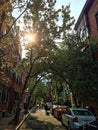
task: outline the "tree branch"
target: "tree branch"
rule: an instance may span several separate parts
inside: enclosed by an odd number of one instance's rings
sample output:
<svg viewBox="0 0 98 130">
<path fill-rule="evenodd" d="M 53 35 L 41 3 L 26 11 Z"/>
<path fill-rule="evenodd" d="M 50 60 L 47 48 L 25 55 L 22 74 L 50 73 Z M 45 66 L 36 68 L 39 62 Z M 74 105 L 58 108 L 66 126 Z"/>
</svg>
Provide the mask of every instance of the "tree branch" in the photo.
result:
<svg viewBox="0 0 98 130">
<path fill-rule="evenodd" d="M 6 33 L 7 34 L 5 34 L 1 36 L 0 35 L 0 39 L 2 39 L 8 35 L 13 26 L 20 17 L 25 13 L 29 6 L 28 5 L 30 4 L 30 0 L 27 4 L 26 8 L 24 10 L 13 22 L 9 29 Z"/>
</svg>

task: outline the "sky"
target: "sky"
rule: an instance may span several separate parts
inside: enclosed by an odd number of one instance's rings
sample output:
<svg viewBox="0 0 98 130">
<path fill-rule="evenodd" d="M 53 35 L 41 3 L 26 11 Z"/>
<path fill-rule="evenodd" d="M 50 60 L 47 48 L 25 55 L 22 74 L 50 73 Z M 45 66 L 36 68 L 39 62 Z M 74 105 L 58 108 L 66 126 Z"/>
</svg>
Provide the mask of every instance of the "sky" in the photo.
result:
<svg viewBox="0 0 98 130">
<path fill-rule="evenodd" d="M 76 22 L 83 8 L 85 3 L 87 0 L 56 0 L 56 8 L 60 8 L 62 5 L 66 6 L 70 4 L 71 14 L 70 15 L 74 17 Z M 17 19 L 18 15 L 17 11 L 15 12 L 14 13 L 14 17 L 16 17 Z"/>
<path fill-rule="evenodd" d="M 71 11 L 71 14 L 69 14 L 75 18 L 75 20 L 77 20 L 83 8 L 86 1 L 87 0 L 57 0 L 57 4 L 56 7 L 58 8 L 62 5 L 64 5 L 65 6 L 70 4 L 71 8 L 70 7 Z"/>
</svg>

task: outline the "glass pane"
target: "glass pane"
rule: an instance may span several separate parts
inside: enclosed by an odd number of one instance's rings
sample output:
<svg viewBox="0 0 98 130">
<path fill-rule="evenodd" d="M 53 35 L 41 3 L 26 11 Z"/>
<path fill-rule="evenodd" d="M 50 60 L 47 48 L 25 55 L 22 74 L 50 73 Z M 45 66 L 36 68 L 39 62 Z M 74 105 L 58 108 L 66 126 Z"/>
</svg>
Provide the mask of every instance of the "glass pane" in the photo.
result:
<svg viewBox="0 0 98 130">
<path fill-rule="evenodd" d="M 83 110 L 73 110 L 73 112 L 75 115 L 84 116 L 92 116 L 92 114 L 88 111 L 83 111 L 85 110 L 81 111 Z"/>
</svg>

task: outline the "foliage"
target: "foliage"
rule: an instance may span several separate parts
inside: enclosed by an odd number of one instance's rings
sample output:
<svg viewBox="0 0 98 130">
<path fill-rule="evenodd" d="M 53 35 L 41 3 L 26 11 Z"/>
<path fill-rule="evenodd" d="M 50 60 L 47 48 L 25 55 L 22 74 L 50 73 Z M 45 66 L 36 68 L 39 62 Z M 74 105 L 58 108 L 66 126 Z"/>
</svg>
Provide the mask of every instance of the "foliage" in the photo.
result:
<svg viewBox="0 0 98 130">
<path fill-rule="evenodd" d="M 44 103 L 47 99 L 47 98 L 46 94 L 47 96 L 49 91 L 48 86 L 41 82 L 39 82 L 39 83 L 36 87 L 34 91 L 34 95 L 37 97 L 35 98 L 40 100 L 41 99 L 40 103 L 42 101 L 44 101 Z"/>
<path fill-rule="evenodd" d="M 60 44 L 59 49 L 56 50 L 55 53 L 50 53 L 50 57 L 48 58 L 47 63 L 49 65 L 50 71 L 52 74 L 52 78 L 59 82 L 64 83 L 64 82 L 69 85 L 70 91 L 72 92 L 76 106 L 80 105 L 80 106 L 84 103 L 85 99 L 90 100 L 96 101 L 98 91 L 97 88 L 97 84 L 98 78 L 97 80 L 97 75 L 98 67 L 97 69 L 98 63 L 97 58 L 96 56 L 98 47 L 97 45 L 97 41 L 91 38 L 89 40 L 89 45 L 87 41 L 82 40 L 78 34 L 70 34 L 66 39 L 64 43 L 64 41 Z M 96 96 L 93 96 L 94 95 Z"/>
<path fill-rule="evenodd" d="M 63 88 L 61 86 L 57 91 L 56 87 L 60 84 L 64 84 L 66 82 L 69 86 L 69 87 L 73 94 L 74 99 L 77 99 L 76 104 L 81 104 L 85 99 L 91 99 L 94 93 L 93 101 L 97 98 L 98 92 L 97 85 L 98 78 L 97 80 L 98 70 L 98 62 L 96 58 L 97 48 L 96 42 L 90 37 L 89 42 L 84 40 L 80 38 L 78 34 L 71 34 L 72 28 L 71 28 L 74 23 L 74 18 L 70 16 L 70 5 L 63 6 L 56 10 L 55 6 L 56 0 L 50 1 L 52 0 L 31 0 L 27 1 L 19 0 L 11 0 L 9 1 L 5 0 L 0 2 L 0 12 L 1 16 L 0 29 L 0 52 L 4 51 L 0 57 L 0 61 L 6 61 L 6 63 L 11 64 L 11 58 L 13 58 L 14 65 L 16 62 L 17 56 L 14 55 L 11 57 L 13 51 L 17 54 L 18 47 L 20 43 L 20 37 L 23 36 L 23 39 L 26 43 L 26 38 L 23 34 L 28 34 L 28 32 L 35 34 L 36 38 L 35 41 L 28 41 L 25 46 L 27 50 L 26 57 L 24 58 L 19 66 L 18 70 L 25 75 L 24 87 L 21 95 L 21 99 L 25 89 L 29 87 L 30 97 L 32 92 L 36 96 L 39 94 L 42 99 L 46 97 L 42 97 L 43 93 L 47 93 L 45 86 L 42 82 L 42 77 L 46 80 L 54 83 L 54 88 L 53 93 L 58 97 L 57 93 L 61 93 L 58 90 Z M 16 23 L 18 20 L 18 24 L 21 17 L 22 17 L 25 24 L 23 30 L 19 35 L 19 29 Z M 13 17 L 13 12 L 18 10 L 19 14 L 17 18 Z M 9 51 L 14 44 L 16 50 Z M 3 27 L 5 29 L 5 33 L 1 32 Z M 43 86 L 42 87 L 44 91 L 42 92 L 39 86 Z"/>
<path fill-rule="evenodd" d="M 95 100 L 96 102 L 97 92 L 98 94 L 97 85 L 97 73 L 98 67 L 97 69 L 98 63 L 96 57 L 94 56 L 97 52 L 98 47 L 97 45 L 97 41 L 91 39 L 89 40 L 89 44 L 87 44 L 87 41 L 83 41 L 78 35 L 73 35 L 75 36 L 68 37 L 68 41 L 66 40 L 67 41 L 64 47 L 65 53 L 65 64 L 61 62 L 59 63 L 63 65 L 64 66 L 60 69 L 59 67 L 59 71 L 62 72 L 60 75 L 62 74 L 66 79 L 68 81 L 69 87 L 73 94 L 74 99 L 75 97 L 76 104 L 77 106 L 83 104 L 85 100 L 85 97 L 88 100 Z M 92 95 L 96 94 L 95 95 L 95 96 Z M 63 67 L 63 72 L 62 70 Z M 59 66 L 60 68 L 60 65 Z"/>
<path fill-rule="evenodd" d="M 30 7 L 28 11 L 26 13 L 25 11 L 24 17 L 25 29 L 23 33 L 26 34 L 24 33 L 28 34 L 28 30 L 31 33 L 36 35 L 36 39 L 35 41 L 31 41 L 26 44 L 27 54 L 26 52 L 25 65 L 25 72 L 26 74 L 29 72 L 30 68 L 31 65 L 32 67 L 29 77 L 35 79 L 33 78 L 38 78 L 38 76 L 44 75 L 44 78 L 47 78 L 47 75 L 50 79 L 51 73 L 48 62 L 52 63 L 54 59 L 54 56 L 52 61 L 51 56 L 55 54 L 57 50 L 59 50 L 57 45 L 56 44 L 56 40 L 59 39 L 64 39 L 63 36 L 63 35 L 67 37 L 67 30 L 69 30 L 71 29 L 71 25 L 74 23 L 74 19 L 70 17 L 70 15 L 69 6 L 65 7 L 61 7 L 61 9 L 56 10 L 55 7 L 56 2 L 55 0 L 53 1 L 48 0 L 44 1 L 37 1 L 33 0 L 35 1 L 30 1 L 29 6 Z M 61 16 L 62 18 L 61 20 L 62 24 L 60 25 L 59 26 L 58 21 Z M 25 35 L 24 38 L 25 40 Z M 29 22 L 28 20 L 29 18 Z M 67 24 L 64 24 L 65 23 Z"/>
<path fill-rule="evenodd" d="M 24 59 L 23 58 L 20 64 L 19 64 L 17 72 L 19 71 L 24 77 L 24 84 L 22 92 L 20 96 L 20 103 L 22 98 L 25 93 L 24 93 L 27 88 L 29 89 L 28 93 L 29 99 L 28 106 L 33 94 L 33 97 L 39 100 L 41 99 L 46 100 L 46 96 L 48 93 L 47 85 L 43 83 L 43 81 L 52 82 L 53 88 L 53 94 L 57 99 L 64 100 L 58 95 L 61 95 L 63 87 L 65 83 L 69 86 L 70 90 L 73 94 L 74 100 L 75 98 L 76 105 L 80 105 L 87 99 L 96 100 L 98 97 L 98 91 L 97 87 L 98 81 L 98 60 L 95 55 L 96 55 L 98 47 L 97 46 L 97 42 L 90 38 L 89 41 L 81 39 L 78 34 L 74 34 L 72 31 L 72 26 L 74 23 L 74 18 L 70 16 L 70 5 L 60 7 L 59 9 L 55 9 L 56 0 L 31 0 L 27 1 L 21 0 L 11 0 L 9 1 L 5 0 L 0 2 L 0 12 L 1 16 L 0 29 L 0 44 L 1 42 L 0 48 L 1 52 L 7 50 L 3 54 L 2 60 L 0 55 L 0 61 L 5 61 L 10 64 L 13 57 L 14 66 L 19 55 L 12 55 L 13 52 L 17 53 L 20 42 L 20 38 L 22 37 L 22 42 L 24 39 L 26 50 L 26 55 Z M 18 24 L 21 17 L 22 17 L 24 25 L 21 32 L 19 28 L 16 23 L 18 20 Z M 31 33 L 33 38 L 35 35 L 35 40 L 30 41 L 26 41 L 26 35 Z M 13 17 L 13 12 L 18 10 L 19 14 L 17 18 Z M 14 50 L 9 51 L 13 45 L 14 46 Z M 2 31 L 2 28 L 4 28 L 5 32 Z M 19 103 L 17 109 L 17 111 L 19 107 Z M 92 98 L 93 94 L 95 96 Z"/>
</svg>

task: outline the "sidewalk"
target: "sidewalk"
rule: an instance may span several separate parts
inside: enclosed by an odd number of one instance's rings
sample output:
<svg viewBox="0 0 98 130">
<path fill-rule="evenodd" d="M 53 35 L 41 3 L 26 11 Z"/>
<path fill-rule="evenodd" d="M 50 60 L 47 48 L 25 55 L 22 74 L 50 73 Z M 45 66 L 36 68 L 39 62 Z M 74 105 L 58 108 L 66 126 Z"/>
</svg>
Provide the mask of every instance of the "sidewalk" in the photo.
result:
<svg viewBox="0 0 98 130">
<path fill-rule="evenodd" d="M 16 125 L 15 125 L 11 122 L 14 116 L 13 114 L 8 116 L 2 117 L 0 117 L 0 130 L 15 130 Z M 20 122 L 23 118 L 24 116 L 24 111 L 23 109 L 20 113 Z"/>
<path fill-rule="evenodd" d="M 28 119 L 27 117 L 27 121 L 26 119 L 23 124 L 21 126 L 19 130 L 65 130 L 67 129 L 63 126 L 62 125 L 60 121 L 59 121 L 50 114 L 48 115 L 47 116 L 44 109 L 37 109 L 37 111 L 33 112 L 32 110 Z"/>
</svg>

